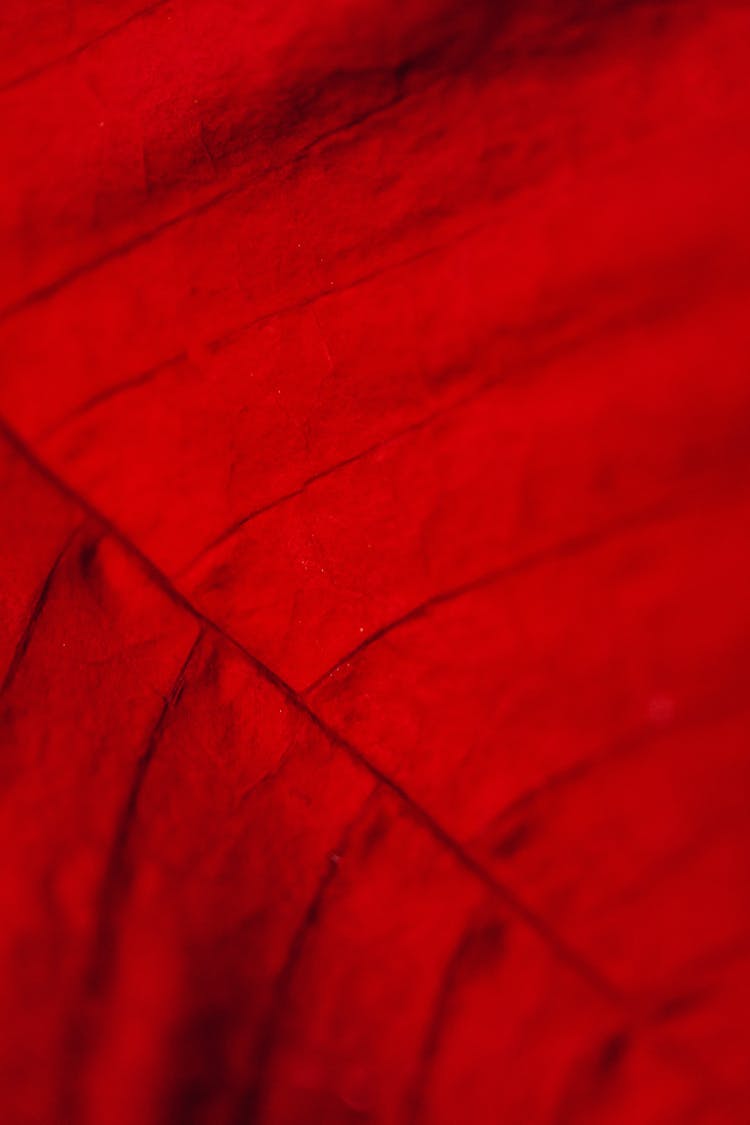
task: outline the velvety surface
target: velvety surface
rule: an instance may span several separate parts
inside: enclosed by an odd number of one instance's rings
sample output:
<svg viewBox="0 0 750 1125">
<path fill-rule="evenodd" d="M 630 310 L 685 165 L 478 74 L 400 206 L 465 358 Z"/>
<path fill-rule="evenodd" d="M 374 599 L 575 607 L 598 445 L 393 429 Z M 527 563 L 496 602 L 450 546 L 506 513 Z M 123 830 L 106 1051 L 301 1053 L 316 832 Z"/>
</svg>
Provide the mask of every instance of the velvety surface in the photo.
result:
<svg viewBox="0 0 750 1125">
<path fill-rule="evenodd" d="M 750 715 L 750 218 L 750 10 L 742 2 L 363 0 L 85 0 L 6 0 L 0 19 L 0 724 L 0 1121 L 12 1125 L 738 1125 L 750 1121 Z"/>
</svg>

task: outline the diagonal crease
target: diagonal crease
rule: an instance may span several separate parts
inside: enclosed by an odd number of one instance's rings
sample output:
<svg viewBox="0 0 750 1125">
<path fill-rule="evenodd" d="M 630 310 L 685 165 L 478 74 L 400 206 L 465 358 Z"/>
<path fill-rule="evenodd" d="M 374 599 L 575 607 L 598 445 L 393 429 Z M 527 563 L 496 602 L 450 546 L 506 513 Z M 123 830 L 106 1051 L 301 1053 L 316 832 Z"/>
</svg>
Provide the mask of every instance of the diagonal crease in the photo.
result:
<svg viewBox="0 0 750 1125">
<path fill-rule="evenodd" d="M 11 687 L 30 644 L 34 631 L 43 611 L 51 591 L 58 569 L 72 542 L 80 529 L 80 525 L 76 525 L 68 535 L 58 553 L 35 599 L 25 625 L 17 643 L 10 663 L 5 676 L 0 687 L 0 697 Z"/>
<path fill-rule="evenodd" d="M 600 994 L 616 1005 L 627 1003 L 625 997 L 585 956 L 573 947 L 541 916 L 528 906 L 510 886 L 500 881 L 456 839 L 394 779 L 385 773 L 361 751 L 321 718 L 295 689 L 245 647 L 233 636 L 194 606 L 172 583 L 168 577 L 121 531 L 103 514 L 40 460 L 4 419 L 0 418 L 0 431 L 18 452 L 38 470 L 55 488 L 76 501 L 86 512 L 99 521 L 127 552 L 139 562 L 153 580 L 172 600 L 243 656 L 263 678 L 281 692 L 288 702 L 307 717 L 327 738 L 363 769 L 397 796 L 413 818 L 425 828 L 441 846 L 450 852 L 464 869 L 476 878 L 544 941 L 557 957 Z"/>
</svg>

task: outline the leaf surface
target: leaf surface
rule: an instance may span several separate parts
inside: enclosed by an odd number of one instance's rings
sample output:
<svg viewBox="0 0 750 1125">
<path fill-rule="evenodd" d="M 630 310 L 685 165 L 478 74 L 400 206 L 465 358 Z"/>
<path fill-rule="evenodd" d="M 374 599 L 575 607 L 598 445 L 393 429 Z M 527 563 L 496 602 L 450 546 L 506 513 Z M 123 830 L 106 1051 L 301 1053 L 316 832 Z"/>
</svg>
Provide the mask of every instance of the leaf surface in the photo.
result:
<svg viewBox="0 0 750 1125">
<path fill-rule="evenodd" d="M 0 229 L 7 265 L 0 283 L 0 686 L 1 1110 L 10 1125 L 314 1125 L 496 1125 L 715 1125 L 747 1120 L 748 841 L 748 294 L 748 11 L 736 3 L 455 4 L 455 0 L 234 4 L 195 0 L 67 6 L 52 0 L 35 14 L 12 2 L 0 27 L 0 138 L 7 164 Z"/>
</svg>

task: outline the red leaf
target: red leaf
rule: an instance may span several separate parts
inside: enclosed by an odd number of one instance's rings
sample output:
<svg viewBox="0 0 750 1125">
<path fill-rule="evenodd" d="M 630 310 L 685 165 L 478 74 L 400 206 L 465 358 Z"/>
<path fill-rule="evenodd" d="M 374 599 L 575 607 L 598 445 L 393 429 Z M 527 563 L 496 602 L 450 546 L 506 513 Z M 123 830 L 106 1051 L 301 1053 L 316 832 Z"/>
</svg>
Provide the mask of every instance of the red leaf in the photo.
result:
<svg viewBox="0 0 750 1125">
<path fill-rule="evenodd" d="M 44 5 L 40 12 L 10 0 L 0 31 L 3 277 L 0 281 L 0 729 L 3 743 L 0 816 L 0 1107 L 9 1125 L 228 1125 L 664 1123 L 744 1123 L 748 1116 L 748 656 L 748 264 L 748 13 L 736 3 L 457 4 L 456 0 L 230 4 L 191 0 Z"/>
</svg>

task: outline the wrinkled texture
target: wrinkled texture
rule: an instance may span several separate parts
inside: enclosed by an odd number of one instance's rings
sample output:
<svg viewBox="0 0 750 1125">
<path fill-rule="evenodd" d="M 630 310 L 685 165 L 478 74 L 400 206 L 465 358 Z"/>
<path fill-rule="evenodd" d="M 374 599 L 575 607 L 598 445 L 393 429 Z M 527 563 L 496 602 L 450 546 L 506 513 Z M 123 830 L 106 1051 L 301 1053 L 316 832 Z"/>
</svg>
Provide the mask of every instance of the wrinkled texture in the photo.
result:
<svg viewBox="0 0 750 1125">
<path fill-rule="evenodd" d="M 108 0 L 5 0 L 0 18 L 0 245 L 0 1055 L 0 1120 L 10 1125 L 737 1125 L 750 1121 L 749 515 L 750 9 L 738 1 L 366 0 Z"/>
</svg>

